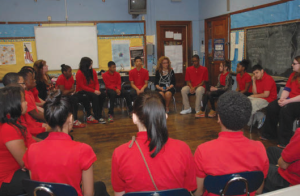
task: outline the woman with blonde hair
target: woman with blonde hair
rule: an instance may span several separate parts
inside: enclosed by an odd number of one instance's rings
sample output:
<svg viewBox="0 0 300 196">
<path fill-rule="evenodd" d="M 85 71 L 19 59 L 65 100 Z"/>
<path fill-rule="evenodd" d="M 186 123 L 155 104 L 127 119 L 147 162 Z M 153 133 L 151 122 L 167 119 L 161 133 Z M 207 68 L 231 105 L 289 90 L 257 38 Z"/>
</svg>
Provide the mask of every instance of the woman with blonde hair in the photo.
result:
<svg viewBox="0 0 300 196">
<path fill-rule="evenodd" d="M 165 56 L 163 56 L 159 58 L 157 65 L 155 80 L 155 84 L 156 90 L 157 91 L 162 95 L 165 100 L 166 104 L 166 113 L 169 113 L 169 105 L 173 95 L 174 95 L 176 91 L 175 87 L 176 83 L 175 78 L 175 74 L 172 68 L 171 67 L 171 62 L 169 58 Z"/>
</svg>

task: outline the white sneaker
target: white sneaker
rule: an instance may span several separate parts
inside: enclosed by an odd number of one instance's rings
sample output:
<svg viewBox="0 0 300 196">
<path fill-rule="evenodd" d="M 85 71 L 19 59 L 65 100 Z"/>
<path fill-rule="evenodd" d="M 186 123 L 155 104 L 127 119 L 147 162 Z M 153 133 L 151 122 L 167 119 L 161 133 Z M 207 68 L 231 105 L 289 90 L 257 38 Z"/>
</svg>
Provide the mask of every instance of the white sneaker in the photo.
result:
<svg viewBox="0 0 300 196">
<path fill-rule="evenodd" d="M 191 106 L 189 109 L 183 110 L 179 113 L 183 115 L 186 114 L 193 112 L 192 111 Z"/>
</svg>

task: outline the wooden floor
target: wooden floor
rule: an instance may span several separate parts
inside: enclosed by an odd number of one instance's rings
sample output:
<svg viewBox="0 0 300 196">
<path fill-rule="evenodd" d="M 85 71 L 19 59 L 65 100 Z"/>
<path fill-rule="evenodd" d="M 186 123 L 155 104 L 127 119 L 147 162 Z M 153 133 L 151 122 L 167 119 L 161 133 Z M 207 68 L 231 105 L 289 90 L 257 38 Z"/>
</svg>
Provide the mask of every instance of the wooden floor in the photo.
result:
<svg viewBox="0 0 300 196">
<path fill-rule="evenodd" d="M 73 136 L 75 140 L 89 144 L 94 150 L 97 156 L 97 160 L 94 165 L 94 181 L 102 181 L 106 184 L 109 194 L 112 196 L 113 192 L 110 179 L 111 171 L 111 159 L 113 151 L 118 146 L 131 140 L 131 137 L 137 133 L 137 129 L 130 118 L 129 119 L 125 110 L 123 111 L 119 108 L 115 108 L 115 115 L 113 123 L 103 124 L 89 124 L 86 128 L 80 129 L 74 129 Z M 217 138 L 220 128 L 216 118 L 205 118 L 195 119 L 194 114 L 180 115 L 179 113 L 182 107 L 181 94 L 177 92 L 176 96 L 177 113 L 174 112 L 172 103 L 170 106 L 170 112 L 167 124 L 170 137 L 172 138 L 181 140 L 187 143 L 190 147 L 193 153 L 194 153 L 198 145 L 211 140 Z M 249 132 L 249 127 L 244 127 L 244 135 L 249 138 L 255 140 L 259 140 L 259 134 L 257 129 L 253 127 L 252 133 Z M 267 147 L 277 145 L 273 142 L 262 142 Z M 194 104 L 194 97 L 190 97 L 190 102 L 193 109 Z M 107 108 L 104 109 L 107 115 Z"/>
</svg>

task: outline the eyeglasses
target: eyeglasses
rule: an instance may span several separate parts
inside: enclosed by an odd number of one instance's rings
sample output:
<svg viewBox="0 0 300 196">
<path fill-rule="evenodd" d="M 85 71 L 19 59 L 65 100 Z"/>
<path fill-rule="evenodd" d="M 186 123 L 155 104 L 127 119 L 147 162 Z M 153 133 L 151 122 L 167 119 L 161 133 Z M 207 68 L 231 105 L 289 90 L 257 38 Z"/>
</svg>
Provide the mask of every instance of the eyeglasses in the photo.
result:
<svg viewBox="0 0 300 196">
<path fill-rule="evenodd" d="M 300 63 L 292 63 L 292 65 L 300 64 Z"/>
</svg>

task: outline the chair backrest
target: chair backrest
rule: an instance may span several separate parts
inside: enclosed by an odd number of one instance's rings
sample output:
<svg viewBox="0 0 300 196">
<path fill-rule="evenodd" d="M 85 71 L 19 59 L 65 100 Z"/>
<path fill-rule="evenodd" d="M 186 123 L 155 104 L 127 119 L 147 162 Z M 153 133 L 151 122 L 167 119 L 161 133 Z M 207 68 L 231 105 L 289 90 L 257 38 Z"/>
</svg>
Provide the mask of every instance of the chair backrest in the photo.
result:
<svg viewBox="0 0 300 196">
<path fill-rule="evenodd" d="M 263 173 L 260 171 L 254 171 L 250 172 L 244 172 L 232 174 L 217 176 L 213 176 L 209 175 L 205 178 L 204 182 L 204 186 L 207 191 L 218 195 L 222 195 L 223 192 L 224 194 L 225 195 L 239 195 L 246 194 L 247 192 L 247 186 L 248 188 L 248 193 L 250 193 L 256 191 L 261 185 L 263 181 L 264 177 Z"/>
<path fill-rule="evenodd" d="M 124 194 L 124 196 L 191 196 L 189 192 L 185 189 L 181 188 L 179 189 L 174 189 L 158 191 L 153 191 L 137 192 L 133 192 Z"/>
<path fill-rule="evenodd" d="M 70 185 L 57 183 L 52 183 L 42 182 L 25 179 L 22 182 L 24 188 L 28 195 L 29 196 L 76 196 L 78 195 L 76 189 Z"/>
</svg>

